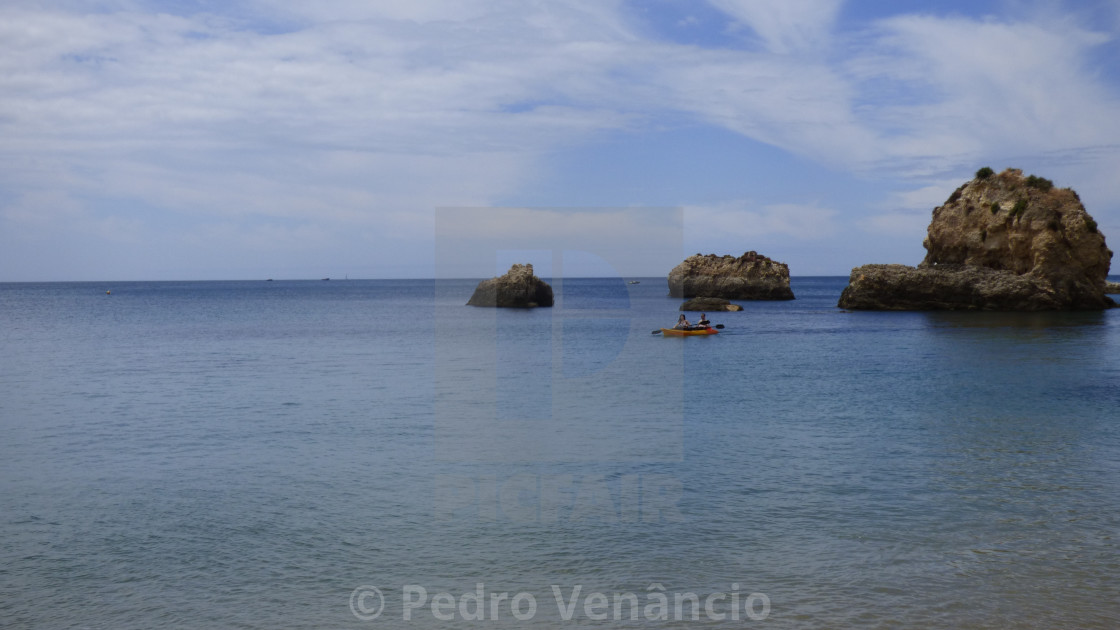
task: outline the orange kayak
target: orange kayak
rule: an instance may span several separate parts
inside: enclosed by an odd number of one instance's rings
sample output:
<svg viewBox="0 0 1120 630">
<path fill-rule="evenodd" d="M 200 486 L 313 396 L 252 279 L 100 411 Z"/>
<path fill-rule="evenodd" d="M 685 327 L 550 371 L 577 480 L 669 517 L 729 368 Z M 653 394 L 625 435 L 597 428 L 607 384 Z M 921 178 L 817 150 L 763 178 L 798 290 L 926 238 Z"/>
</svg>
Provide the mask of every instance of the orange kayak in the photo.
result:
<svg viewBox="0 0 1120 630">
<path fill-rule="evenodd" d="M 719 332 L 715 328 L 709 327 L 704 328 L 692 329 L 669 329 L 661 328 L 661 331 L 664 336 L 682 336 L 705 335 L 717 334 Z"/>
</svg>

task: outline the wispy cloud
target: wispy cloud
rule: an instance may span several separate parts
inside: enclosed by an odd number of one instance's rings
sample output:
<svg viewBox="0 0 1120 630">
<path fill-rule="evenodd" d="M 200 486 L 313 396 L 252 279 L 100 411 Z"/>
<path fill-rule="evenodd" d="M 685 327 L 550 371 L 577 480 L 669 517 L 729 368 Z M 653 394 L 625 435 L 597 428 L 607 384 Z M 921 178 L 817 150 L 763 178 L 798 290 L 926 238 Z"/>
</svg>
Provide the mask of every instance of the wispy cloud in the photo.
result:
<svg viewBox="0 0 1120 630">
<path fill-rule="evenodd" d="M 802 53 L 822 49 L 827 42 L 831 41 L 830 33 L 842 4 L 841 0 L 710 0 L 711 4 L 735 18 L 739 23 L 748 27 L 761 39 L 767 50 L 780 54 Z"/>
<path fill-rule="evenodd" d="M 8 227 L 36 223 L 42 250 L 50 247 L 49 225 L 63 228 L 76 214 L 111 223 L 138 239 L 167 239 L 169 221 L 184 233 L 243 235 L 247 243 L 317 241 L 317 235 L 371 231 L 369 249 L 404 250 L 431 239 L 433 207 L 497 205 L 542 178 L 554 154 L 593 140 L 683 123 L 716 127 L 857 177 L 887 180 L 891 190 L 936 188 L 999 156 L 1083 155 L 1075 184 L 1084 197 L 1104 204 L 1120 201 L 1113 170 L 1116 151 L 1084 152 L 1085 147 L 1120 146 L 1120 92 L 1096 54 L 1114 43 L 1116 24 L 1086 24 L 1077 14 L 978 18 L 904 13 L 853 26 L 840 20 L 844 4 L 836 0 L 710 0 L 748 44 L 741 48 L 684 44 L 649 37 L 632 5 L 624 1 L 570 0 L 543 4 L 501 0 L 420 0 L 403 4 L 349 0 L 198 5 L 212 12 L 183 11 L 182 4 L 121 0 L 88 3 L 12 1 L 0 9 L 0 212 Z M 805 206 L 796 194 L 797 174 L 790 174 L 790 204 L 693 204 L 690 212 L 721 216 L 748 236 L 768 234 L 807 239 L 828 238 L 849 222 L 889 232 L 908 222 L 889 217 L 913 203 L 899 196 L 862 212 L 836 199 Z M 666 205 L 711 197 L 693 188 Z M 349 256 L 359 257 L 362 245 L 351 239 Z"/>
<path fill-rule="evenodd" d="M 566 31 L 580 14 L 578 9 L 515 13 L 507 20 L 457 21 L 487 18 L 485 3 L 419 3 L 404 13 L 381 3 L 341 3 L 305 5 L 289 4 L 278 16 L 299 25 L 289 32 L 257 32 L 236 21 L 207 15 L 180 17 L 151 13 L 84 13 L 9 7 L 0 22 L 5 54 L 0 57 L 0 157 L 7 166 L 0 183 L 36 202 L 39 221 L 66 221 L 72 205 L 107 195 L 150 214 L 174 212 L 220 222 L 226 217 L 251 215 L 326 223 L 418 224 L 430 232 L 432 207 L 450 204 L 485 204 L 531 177 L 539 153 L 622 123 L 618 112 L 563 102 L 583 91 L 594 91 L 597 78 L 576 79 L 608 52 L 570 39 Z M 43 193 L 61 187 L 70 191 L 71 204 L 51 204 Z M 538 102 L 511 115 L 506 106 Z M 587 9 L 590 16 L 605 13 L 601 6 Z"/>
<path fill-rule="evenodd" d="M 833 209 L 812 204 L 773 204 L 759 207 L 748 201 L 738 200 L 703 206 L 684 206 L 686 226 L 717 226 L 722 237 L 739 239 L 747 243 L 758 242 L 761 237 L 780 235 L 799 240 L 819 240 L 834 236 L 838 230 L 836 220 L 838 213 Z"/>
<path fill-rule="evenodd" d="M 488 208 L 440 208 L 436 215 L 437 275 L 443 277 L 488 277 L 497 255 L 505 266 L 509 252 L 534 251 L 534 259 L 513 258 L 513 262 L 534 262 L 541 270 L 546 262 L 551 270 L 552 255 L 564 253 L 566 275 L 578 274 L 595 266 L 587 262 L 588 257 L 604 261 L 602 267 L 627 276 L 648 274 L 651 269 L 669 269 L 681 259 L 683 236 L 680 210 L 676 208 L 537 208 L 492 207 Z M 626 242 L 641 244 L 636 248 L 619 247 Z"/>
<path fill-rule="evenodd" d="M 1103 87 L 1088 64 L 1088 51 L 1108 41 L 1108 36 L 1067 22 L 1035 23 L 903 15 L 878 22 L 871 34 L 869 53 L 855 56 L 846 65 L 861 93 L 861 120 L 881 137 L 882 158 L 913 160 L 920 168 L 943 167 L 947 159 L 965 160 L 997 152 L 1010 154 L 1098 144 L 1102 138 L 1120 138 L 1120 124 L 1106 113 L 1119 105 L 1116 91 Z"/>
</svg>

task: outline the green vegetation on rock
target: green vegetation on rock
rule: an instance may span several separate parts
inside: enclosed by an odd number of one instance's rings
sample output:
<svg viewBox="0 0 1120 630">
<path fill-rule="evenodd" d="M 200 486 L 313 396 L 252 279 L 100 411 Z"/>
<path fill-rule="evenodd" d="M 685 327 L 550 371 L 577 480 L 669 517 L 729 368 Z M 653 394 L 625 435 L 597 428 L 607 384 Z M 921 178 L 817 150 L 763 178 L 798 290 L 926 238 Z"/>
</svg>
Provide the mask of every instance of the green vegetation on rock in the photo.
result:
<svg viewBox="0 0 1120 630">
<path fill-rule="evenodd" d="M 1026 180 L 1026 185 L 1029 187 L 1044 191 L 1048 191 L 1053 187 L 1053 183 L 1051 180 L 1033 175 L 1029 175 Z"/>
</svg>

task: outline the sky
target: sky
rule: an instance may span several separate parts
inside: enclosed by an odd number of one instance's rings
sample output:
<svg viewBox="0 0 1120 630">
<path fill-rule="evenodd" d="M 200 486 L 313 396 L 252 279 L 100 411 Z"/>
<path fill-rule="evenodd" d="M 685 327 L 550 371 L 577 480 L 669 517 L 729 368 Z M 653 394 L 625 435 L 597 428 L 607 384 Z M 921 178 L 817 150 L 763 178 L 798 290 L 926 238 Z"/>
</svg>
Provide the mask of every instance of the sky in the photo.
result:
<svg viewBox="0 0 1120 630">
<path fill-rule="evenodd" d="M 981 167 L 1016 167 L 1076 190 L 1114 249 L 1120 232 L 1120 3 L 1115 0 L 317 0 L 5 0 L 0 8 L 0 281 L 487 277 L 520 253 L 539 265 L 567 259 L 563 274 L 665 276 L 674 262 L 694 253 L 741 254 L 750 249 L 789 264 L 792 275 L 843 275 L 865 263 L 919 263 L 930 212 Z M 577 253 L 593 231 L 595 253 Z M 497 253 L 467 252 L 472 244 Z"/>
</svg>

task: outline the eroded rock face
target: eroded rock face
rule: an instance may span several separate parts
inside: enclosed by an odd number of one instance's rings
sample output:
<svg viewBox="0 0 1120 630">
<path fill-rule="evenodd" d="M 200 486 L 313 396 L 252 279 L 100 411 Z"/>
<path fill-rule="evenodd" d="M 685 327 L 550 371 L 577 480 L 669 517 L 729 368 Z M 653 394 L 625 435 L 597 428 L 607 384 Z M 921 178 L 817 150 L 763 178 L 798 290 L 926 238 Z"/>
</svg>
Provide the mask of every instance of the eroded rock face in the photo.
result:
<svg viewBox="0 0 1120 630">
<path fill-rule="evenodd" d="M 670 296 L 690 298 L 699 296 L 741 300 L 784 300 L 795 299 L 790 287 L 788 265 L 775 261 L 750 250 L 740 257 L 697 254 L 686 259 L 669 273 L 668 280 Z"/>
<path fill-rule="evenodd" d="M 552 287 L 533 274 L 532 264 L 514 264 L 505 275 L 480 282 L 467 304 L 473 306 L 520 308 L 551 307 L 554 302 Z"/>
<path fill-rule="evenodd" d="M 1086 211 L 1074 190 L 1054 188 L 1050 181 L 1033 176 L 1024 177 L 1019 169 L 1010 169 L 998 174 L 982 168 L 976 178 L 957 189 L 943 205 L 935 208 L 924 244 L 928 254 L 918 268 L 896 265 L 867 265 L 855 268 L 838 304 L 841 308 L 905 310 L 1032 310 L 1099 309 L 1115 305 L 1105 294 L 1105 281 L 1112 255 L 1092 218 Z"/>
<path fill-rule="evenodd" d="M 1029 275 L 1021 275 L 1008 271 L 965 265 L 941 265 L 935 268 L 900 265 L 870 264 L 853 270 L 849 286 L 843 292 L 840 301 L 841 308 L 861 310 L 1055 310 L 1061 308 L 1060 303 L 1044 283 Z"/>
<path fill-rule="evenodd" d="M 734 312 L 743 310 L 742 306 L 730 303 L 729 300 L 721 298 L 698 297 L 687 301 L 682 304 L 678 310 L 683 311 L 716 312 Z"/>
</svg>

